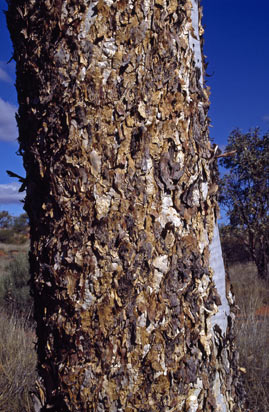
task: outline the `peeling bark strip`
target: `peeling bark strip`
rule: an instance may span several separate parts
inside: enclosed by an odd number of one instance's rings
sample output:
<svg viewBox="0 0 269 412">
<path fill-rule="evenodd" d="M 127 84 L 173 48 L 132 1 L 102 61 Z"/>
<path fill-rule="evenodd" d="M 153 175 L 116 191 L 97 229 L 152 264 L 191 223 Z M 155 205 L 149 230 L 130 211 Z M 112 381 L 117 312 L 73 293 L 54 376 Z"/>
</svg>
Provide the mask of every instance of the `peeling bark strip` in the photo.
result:
<svg viewBox="0 0 269 412">
<path fill-rule="evenodd" d="M 38 340 L 39 371 L 46 389 L 45 411 L 96 411 L 151 412 L 240 411 L 238 375 L 234 352 L 229 329 L 224 339 L 220 328 L 212 329 L 211 318 L 218 310 L 220 300 L 213 282 L 213 273 L 209 266 L 209 242 L 212 238 L 217 210 L 215 184 L 216 166 L 208 138 L 208 90 L 203 87 L 203 67 L 200 46 L 202 31 L 197 1 L 157 0 L 75 0 L 10 0 L 7 18 L 14 46 L 14 54 L 17 64 L 17 85 L 19 104 L 18 122 L 20 135 L 20 147 L 27 175 L 27 193 L 25 207 L 30 217 L 31 229 L 31 267 Z"/>
</svg>

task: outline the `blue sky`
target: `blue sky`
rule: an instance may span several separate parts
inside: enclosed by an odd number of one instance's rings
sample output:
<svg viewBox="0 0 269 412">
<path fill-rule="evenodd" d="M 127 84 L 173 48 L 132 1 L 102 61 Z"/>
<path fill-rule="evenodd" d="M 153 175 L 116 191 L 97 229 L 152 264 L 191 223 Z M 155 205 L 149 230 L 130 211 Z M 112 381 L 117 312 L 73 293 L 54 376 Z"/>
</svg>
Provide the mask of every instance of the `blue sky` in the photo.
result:
<svg viewBox="0 0 269 412">
<path fill-rule="evenodd" d="M 212 122 L 211 135 L 217 144 L 224 145 L 230 132 L 237 126 L 244 131 L 259 126 L 263 132 L 269 130 L 269 0 L 202 0 L 204 15 L 203 22 L 205 29 L 205 53 L 208 63 L 207 73 L 212 76 L 206 80 L 211 89 L 211 104 L 210 115 Z"/>
<path fill-rule="evenodd" d="M 269 128 L 269 0 L 202 0 L 204 12 L 203 23 L 205 27 L 205 53 L 207 57 L 208 65 L 207 73 L 211 76 L 207 78 L 207 83 L 211 88 L 211 107 L 209 113 L 212 123 L 209 134 L 222 149 L 225 145 L 229 134 L 236 126 L 245 131 L 252 127 L 260 126 L 265 133 Z M 6 4 L 4 0 L 0 0 L 0 210 L 7 210 L 12 214 L 17 215 L 23 212 L 22 205 L 19 201 L 20 197 L 17 192 L 19 185 L 5 173 L 8 168 L 23 177 L 24 173 L 21 158 L 15 154 L 18 148 L 16 124 L 14 119 L 17 103 L 15 86 L 15 65 L 13 61 L 7 64 L 12 55 L 12 48 L 2 10 L 6 9 Z"/>
</svg>

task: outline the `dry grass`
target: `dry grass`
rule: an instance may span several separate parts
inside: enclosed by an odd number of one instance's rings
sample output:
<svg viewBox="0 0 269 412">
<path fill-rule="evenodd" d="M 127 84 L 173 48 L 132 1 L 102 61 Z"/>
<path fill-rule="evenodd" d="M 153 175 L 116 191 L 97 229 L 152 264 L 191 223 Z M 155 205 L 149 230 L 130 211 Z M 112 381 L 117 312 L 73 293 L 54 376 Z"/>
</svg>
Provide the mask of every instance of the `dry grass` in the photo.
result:
<svg viewBox="0 0 269 412">
<path fill-rule="evenodd" d="M 1 293 L 5 282 L 10 279 L 14 281 L 15 277 L 11 276 L 16 268 L 14 265 L 18 260 L 17 269 L 27 270 L 26 266 L 22 264 L 24 260 L 29 247 L 28 243 L 22 245 L 8 244 L 0 243 L 0 298 L 1 303 L 0 310 L 0 412 L 32 412 L 32 402 L 28 391 L 34 390 L 34 383 L 36 379 L 36 353 L 34 345 L 35 338 L 35 334 L 29 323 L 18 315 L 18 312 L 12 312 L 12 306 L 4 305 L 3 297 Z M 14 287 L 14 292 L 21 303 L 25 303 L 23 299 L 21 288 Z M 18 271 L 18 276 L 22 276 L 27 277 L 27 273 L 22 274 Z"/>
<path fill-rule="evenodd" d="M 30 320 L 33 306 L 32 296 L 30 296 L 29 279 L 30 278 L 29 271 L 29 262 L 27 253 L 23 253 L 19 252 L 7 263 L 0 277 L 0 305 L 5 309 L 7 313 L 11 314 L 15 312 L 19 315 L 24 318 L 28 317 Z"/>
<path fill-rule="evenodd" d="M 29 242 L 20 245 L 16 244 L 9 244 L 1 243 L 0 241 L 0 276 L 5 273 L 5 268 L 7 264 L 8 263 L 12 260 L 14 256 L 19 253 L 26 253 L 29 249 Z"/>
<path fill-rule="evenodd" d="M 236 337 L 240 358 L 240 365 L 246 369 L 245 380 L 245 387 L 249 402 L 249 406 L 252 411 L 259 412 L 269 412 L 269 316 L 256 316 L 257 310 L 263 306 L 269 304 L 269 284 L 258 279 L 256 269 L 252 263 L 247 264 L 239 264 L 232 266 L 229 270 L 237 305 L 239 306 L 240 312 L 236 320 Z"/>
<path fill-rule="evenodd" d="M 21 252 L 25 251 L 29 249 L 29 242 L 27 242 L 23 244 L 11 244 L 1 243 L 0 241 L 0 249 L 4 250 L 7 254 L 8 253 L 13 250 L 17 250 Z"/>
<path fill-rule="evenodd" d="M 32 412 L 32 402 L 28 392 L 34 389 L 34 384 L 36 377 L 36 355 L 34 347 L 35 336 L 33 331 L 24 325 L 23 321 L 14 315 L 11 318 L 2 311 L 0 315 L 0 412 Z"/>
<path fill-rule="evenodd" d="M 258 308 L 265 304 L 269 304 L 269 284 L 259 279 L 257 275 L 257 270 L 255 265 L 251 262 L 244 264 L 236 264 L 228 268 L 231 280 L 233 286 L 233 290 L 236 297 L 236 302 L 240 309 L 240 313 L 242 317 L 250 315 L 255 313 Z"/>
</svg>

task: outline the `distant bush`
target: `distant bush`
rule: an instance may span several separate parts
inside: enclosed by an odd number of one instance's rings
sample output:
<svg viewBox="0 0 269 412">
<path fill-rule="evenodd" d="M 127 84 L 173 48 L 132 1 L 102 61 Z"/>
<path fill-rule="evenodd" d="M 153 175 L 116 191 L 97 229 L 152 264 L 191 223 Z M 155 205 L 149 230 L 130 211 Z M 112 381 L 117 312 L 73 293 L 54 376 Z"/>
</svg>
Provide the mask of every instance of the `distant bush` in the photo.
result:
<svg viewBox="0 0 269 412">
<path fill-rule="evenodd" d="M 0 316 L 0 412 L 32 412 L 33 410 L 29 391 L 34 390 L 34 385 L 36 378 L 36 355 L 34 347 L 35 334 L 32 329 L 26 327 L 22 320 L 14 316 L 10 317 L 2 310 Z"/>
<path fill-rule="evenodd" d="M 15 232 L 22 233 L 26 233 L 28 229 L 29 223 L 28 219 L 28 215 L 25 213 L 24 213 L 19 216 L 13 218 L 13 223 L 12 225 Z"/>
<path fill-rule="evenodd" d="M 29 230 L 29 224 L 28 217 L 26 213 L 24 213 L 19 216 L 11 217 L 7 211 L 2 211 L 0 214 L 0 242 L 4 243 L 13 244 L 11 243 L 17 244 L 21 244 L 27 242 L 27 237 Z"/>
<path fill-rule="evenodd" d="M 27 242 L 28 238 L 27 234 L 21 232 L 17 232 L 13 229 L 0 229 L 0 243 L 11 244 L 19 245 Z"/>
<path fill-rule="evenodd" d="M 5 243 L 14 243 L 15 234 L 14 230 L 10 229 L 0 229 L 0 242 Z"/>
<path fill-rule="evenodd" d="M 29 268 L 28 255 L 25 253 L 21 253 L 14 257 L 6 267 L 4 275 L 0 277 L 0 304 L 6 308 L 9 312 L 14 310 L 18 313 L 25 315 L 29 315 L 32 310 L 33 303 L 32 298 L 30 295 L 29 280 Z"/>
</svg>

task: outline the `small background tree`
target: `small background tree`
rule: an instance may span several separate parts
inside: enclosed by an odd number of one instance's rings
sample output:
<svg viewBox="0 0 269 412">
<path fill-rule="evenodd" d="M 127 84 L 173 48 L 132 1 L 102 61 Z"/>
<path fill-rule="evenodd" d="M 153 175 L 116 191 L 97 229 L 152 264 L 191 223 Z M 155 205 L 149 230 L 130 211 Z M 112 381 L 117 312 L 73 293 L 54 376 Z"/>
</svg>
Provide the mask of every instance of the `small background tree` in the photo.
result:
<svg viewBox="0 0 269 412">
<path fill-rule="evenodd" d="M 1 211 L 0 214 L 0 227 L 1 229 L 5 229 L 9 228 L 12 223 L 12 216 L 9 215 L 8 211 Z"/>
<path fill-rule="evenodd" d="M 226 209 L 230 222 L 230 227 L 234 235 L 239 234 L 244 237 L 244 244 L 257 267 L 259 276 L 263 278 L 269 278 L 269 215 L 268 211 L 269 201 L 269 135 L 268 133 L 261 137 L 260 129 L 256 129 L 245 134 L 237 129 L 233 131 L 229 137 L 226 151 L 236 151 L 235 156 L 222 158 L 219 162 L 229 171 L 220 181 L 221 190 L 220 201 Z"/>
<path fill-rule="evenodd" d="M 13 228 L 16 232 L 21 233 L 27 233 L 29 225 L 29 221 L 28 216 L 26 213 L 21 214 L 21 215 L 14 217 L 13 224 Z"/>
<path fill-rule="evenodd" d="M 28 239 L 29 223 L 28 217 L 26 213 L 14 217 L 9 214 L 8 211 L 2 211 L 0 214 L 0 243 L 17 244 L 25 243 Z"/>
<path fill-rule="evenodd" d="M 228 266 L 239 263 L 247 263 L 252 261 L 249 251 L 245 244 L 245 232 L 238 228 L 235 228 L 227 223 L 226 225 L 220 225 L 220 235 L 223 255 L 225 262 Z"/>
</svg>

